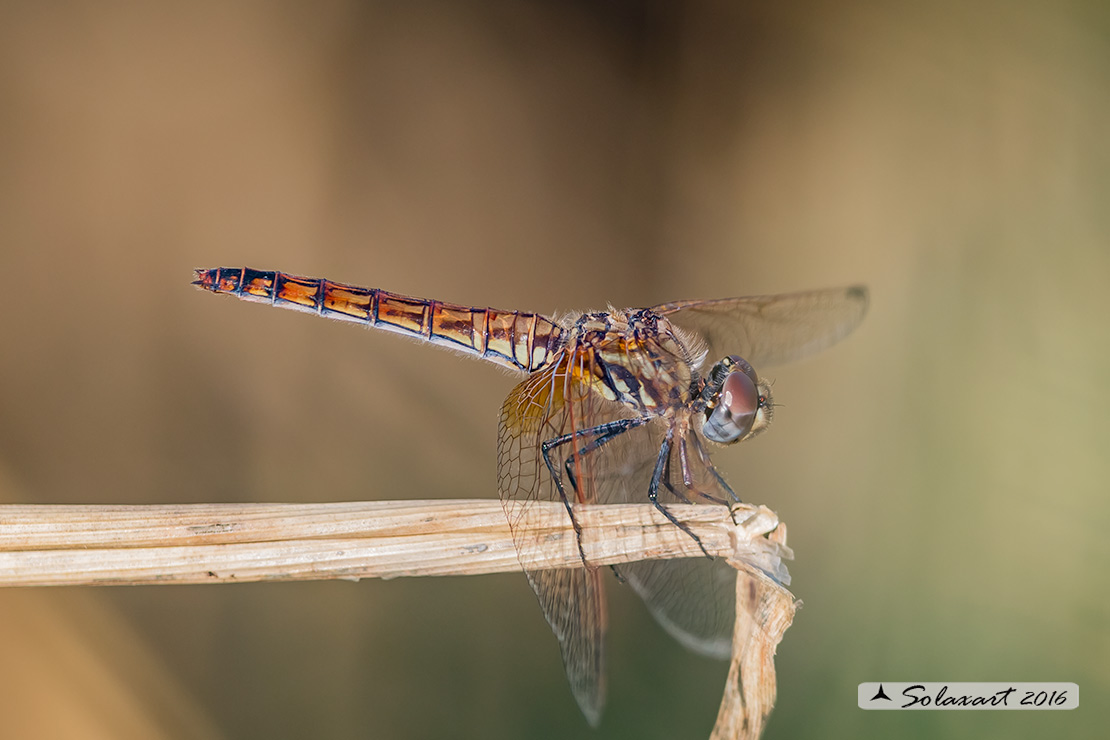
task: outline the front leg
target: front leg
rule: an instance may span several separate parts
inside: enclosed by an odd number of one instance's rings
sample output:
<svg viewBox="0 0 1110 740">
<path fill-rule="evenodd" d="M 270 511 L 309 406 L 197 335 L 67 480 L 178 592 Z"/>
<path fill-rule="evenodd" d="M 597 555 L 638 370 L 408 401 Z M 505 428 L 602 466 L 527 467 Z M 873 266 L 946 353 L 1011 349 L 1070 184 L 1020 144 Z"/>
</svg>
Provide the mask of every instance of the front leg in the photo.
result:
<svg viewBox="0 0 1110 740">
<path fill-rule="evenodd" d="M 658 502 L 658 490 L 664 471 L 667 467 L 669 457 L 673 442 L 674 430 L 672 426 L 667 431 L 660 449 L 649 487 L 648 494 L 649 499 L 654 506 L 658 510 L 670 521 L 694 540 L 708 559 L 713 557 L 706 549 L 698 536 L 694 534 L 686 524 L 680 521 L 663 506 Z"/>
<path fill-rule="evenodd" d="M 737 495 L 716 469 L 708 453 L 696 435 L 692 435 L 692 443 L 700 461 L 705 468 L 709 470 L 723 490 L 728 496 L 732 503 L 742 503 Z M 684 470 L 684 480 L 688 475 L 688 462 L 685 454 L 685 444 L 686 438 L 683 438 L 683 453 L 682 458 Z M 729 501 L 721 500 L 715 497 L 701 494 L 710 500 L 722 504 L 729 504 Z"/>
</svg>

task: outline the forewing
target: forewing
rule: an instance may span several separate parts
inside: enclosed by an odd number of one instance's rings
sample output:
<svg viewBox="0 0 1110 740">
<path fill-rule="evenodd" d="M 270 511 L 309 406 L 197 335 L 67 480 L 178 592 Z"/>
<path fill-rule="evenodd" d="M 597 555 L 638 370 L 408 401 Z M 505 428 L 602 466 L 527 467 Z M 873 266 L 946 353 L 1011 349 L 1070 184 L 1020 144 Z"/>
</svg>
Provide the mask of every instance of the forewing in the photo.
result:
<svg viewBox="0 0 1110 740">
<path fill-rule="evenodd" d="M 622 407 L 600 397 L 577 379 L 590 370 L 592 355 L 565 350 L 563 356 L 545 370 L 532 374 L 512 390 L 502 407 L 498 443 L 498 470 L 499 492 L 522 563 L 542 563 L 547 543 L 523 526 L 533 502 L 539 501 L 564 501 L 564 493 L 572 503 L 597 501 L 592 467 L 594 456 L 575 454 L 590 439 L 574 437 L 556 448 L 551 455 L 563 485 L 562 493 L 545 460 L 541 447 L 545 441 L 554 440 L 604 421 L 605 411 L 614 419 Z M 524 570 L 546 618 L 558 640 L 571 689 L 586 718 L 596 726 L 605 700 L 603 640 L 606 627 L 605 602 L 598 569 L 594 567 Z M 565 464 L 569 456 L 579 486 L 570 485 Z"/>
<path fill-rule="evenodd" d="M 756 368 L 794 361 L 825 349 L 846 336 L 862 321 L 868 307 L 868 290 L 862 286 L 785 294 L 702 301 L 681 301 L 662 304 L 652 310 L 665 315 L 675 325 L 694 336 L 708 352 L 702 367 L 707 366 L 730 354 L 740 355 Z"/>
</svg>

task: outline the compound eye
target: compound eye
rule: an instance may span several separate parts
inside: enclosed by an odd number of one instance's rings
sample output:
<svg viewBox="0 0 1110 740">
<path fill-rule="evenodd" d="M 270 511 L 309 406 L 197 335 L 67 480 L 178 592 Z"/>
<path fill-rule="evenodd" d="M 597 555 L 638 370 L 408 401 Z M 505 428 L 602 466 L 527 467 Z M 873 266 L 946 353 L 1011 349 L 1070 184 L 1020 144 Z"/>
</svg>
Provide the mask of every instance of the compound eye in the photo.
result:
<svg viewBox="0 0 1110 740">
<path fill-rule="evenodd" d="M 712 441 L 724 444 L 735 442 L 749 433 L 755 421 L 760 405 L 759 390 L 748 373 L 741 370 L 729 373 L 722 385 L 715 405 L 708 410 L 706 422 L 703 426 L 704 435 Z"/>
</svg>

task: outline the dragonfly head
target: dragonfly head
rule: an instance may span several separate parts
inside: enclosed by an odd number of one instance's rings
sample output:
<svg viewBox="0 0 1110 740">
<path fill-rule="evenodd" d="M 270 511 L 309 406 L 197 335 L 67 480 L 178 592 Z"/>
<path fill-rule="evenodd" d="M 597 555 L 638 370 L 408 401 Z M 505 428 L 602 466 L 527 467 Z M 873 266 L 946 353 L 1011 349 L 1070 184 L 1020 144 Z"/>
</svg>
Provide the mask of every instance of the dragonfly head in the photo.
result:
<svg viewBox="0 0 1110 740">
<path fill-rule="evenodd" d="M 761 380 L 748 362 L 738 356 L 730 355 L 717 362 L 710 371 L 702 394 L 706 417 L 702 430 L 708 440 L 724 444 L 730 444 L 753 437 L 766 429 L 771 422 L 773 407 L 770 386 Z"/>
</svg>

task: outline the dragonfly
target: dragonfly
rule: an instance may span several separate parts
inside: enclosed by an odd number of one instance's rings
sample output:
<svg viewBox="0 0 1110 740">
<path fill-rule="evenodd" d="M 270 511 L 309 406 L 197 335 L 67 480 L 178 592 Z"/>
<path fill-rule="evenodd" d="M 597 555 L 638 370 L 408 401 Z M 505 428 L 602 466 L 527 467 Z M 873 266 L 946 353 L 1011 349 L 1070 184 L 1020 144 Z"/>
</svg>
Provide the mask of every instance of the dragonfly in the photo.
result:
<svg viewBox="0 0 1110 740">
<path fill-rule="evenodd" d="M 555 318 L 538 313 L 467 306 L 273 271 L 225 267 L 197 270 L 194 284 L 209 291 L 394 332 L 449 348 L 525 374 L 501 406 L 497 448 L 497 486 L 523 568 L 558 642 L 572 693 L 588 722 L 598 725 L 604 703 L 606 608 L 601 569 L 587 560 L 575 511 L 578 504 L 650 502 L 675 526 L 697 541 L 697 536 L 667 510 L 666 503 L 729 504 L 740 500 L 710 459 L 711 449 L 748 440 L 768 429 L 775 411 L 770 384 L 753 369 L 794 361 L 831 346 L 860 324 L 868 307 L 868 289 L 858 286 L 774 295 L 669 302 L 647 308 L 581 312 Z M 735 610 L 735 568 L 707 553 L 705 557 L 634 562 L 612 567 L 619 579 L 631 585 L 664 629 L 689 649 L 715 657 L 728 657 Z M 562 502 L 578 537 L 582 568 L 542 568 L 544 543 L 523 527 L 531 505 L 540 501 Z"/>
</svg>

